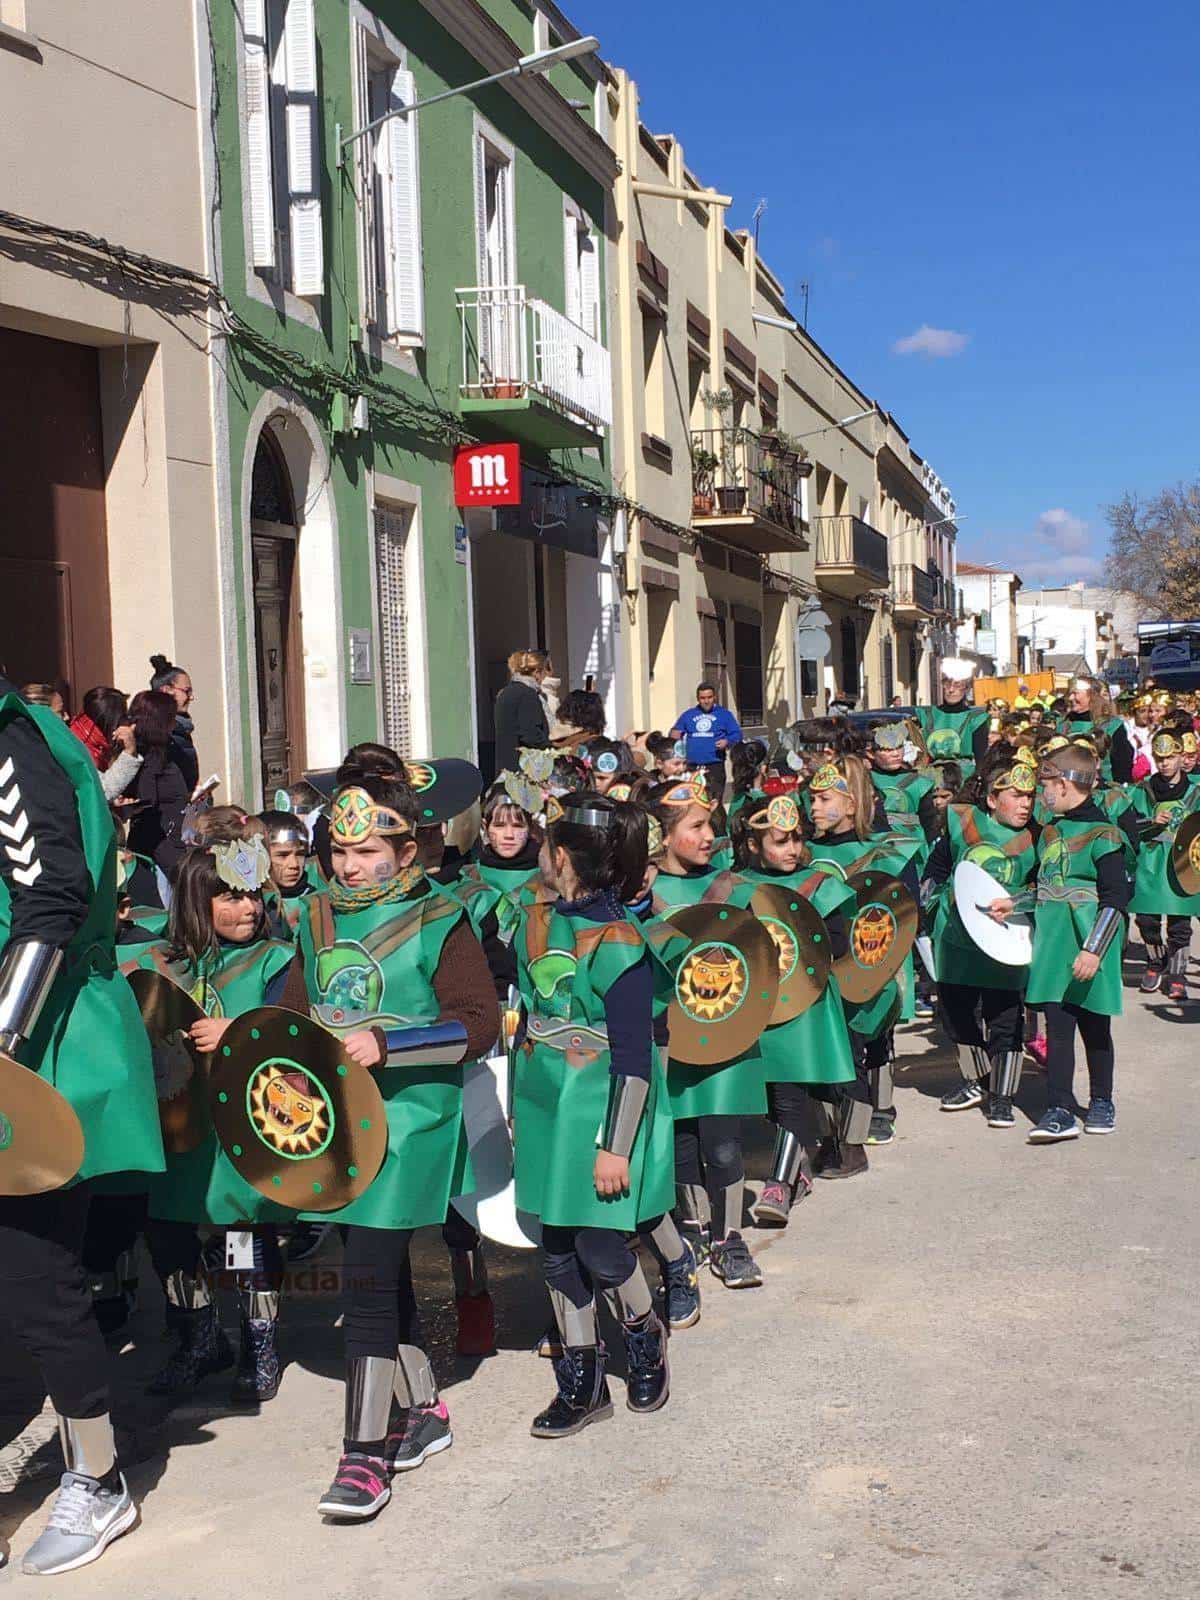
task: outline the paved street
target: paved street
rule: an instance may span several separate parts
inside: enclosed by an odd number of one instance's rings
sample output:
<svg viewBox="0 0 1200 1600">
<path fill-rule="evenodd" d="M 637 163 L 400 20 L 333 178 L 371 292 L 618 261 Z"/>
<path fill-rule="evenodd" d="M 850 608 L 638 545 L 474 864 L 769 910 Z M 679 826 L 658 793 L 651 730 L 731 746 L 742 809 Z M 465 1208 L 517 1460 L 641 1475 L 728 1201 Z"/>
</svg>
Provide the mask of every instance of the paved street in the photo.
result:
<svg viewBox="0 0 1200 1600">
<path fill-rule="evenodd" d="M 289 1367 L 281 1397 L 260 1416 L 228 1415 L 221 1378 L 166 1423 L 169 1458 L 154 1453 L 131 1473 L 144 1525 L 85 1573 L 41 1581 L 0 1573 L 0 1587 L 70 1596 L 350 1596 L 377 1592 L 451 1600 L 647 1594 L 659 1599 L 754 1595 L 1051 1597 L 1194 1595 L 1200 1587 L 1196 1388 L 1199 1275 L 1196 1138 L 1190 1116 L 1200 1078 L 1193 1042 L 1176 1013 L 1133 997 L 1118 1027 L 1118 1135 L 1036 1150 L 968 1115 L 939 1115 L 936 1096 L 952 1083 L 950 1059 L 925 1032 L 908 1033 L 898 1086 L 899 1136 L 862 1181 L 819 1185 L 785 1236 L 751 1235 L 768 1279 L 759 1292 L 707 1291 L 702 1324 L 671 1341 L 674 1390 L 666 1412 L 644 1420 L 624 1411 L 572 1442 L 534 1442 L 527 1423 L 551 1393 L 551 1368 L 527 1353 L 543 1315 L 531 1258 L 505 1260 L 495 1272 L 503 1351 L 471 1373 L 445 1354 L 451 1326 L 444 1257 L 436 1237 L 421 1254 L 422 1278 L 456 1432 L 455 1448 L 397 1484 L 393 1502 L 372 1527 L 324 1527 L 312 1509 L 335 1464 L 342 1414 L 335 1301 L 315 1293 L 285 1310 Z M 125 1413 L 146 1452 L 155 1450 L 155 1418 L 133 1402 L 134 1385 L 164 1353 L 158 1298 L 144 1291 L 135 1344 L 119 1357 Z M 0 1532 L 20 1552 L 38 1528 L 53 1480 L 43 1473 L 13 1490 L 10 1470 L 0 1485 Z M 22 1372 L 3 1387 L 6 1440 L 30 1418 Z M 1042 1077 L 1027 1076 L 1020 1098 L 1026 1118 L 1042 1110 Z M 25 1437 L 29 1449 L 49 1431 L 37 1417 Z M 34 1452 L 32 1472 L 53 1457 Z"/>
</svg>

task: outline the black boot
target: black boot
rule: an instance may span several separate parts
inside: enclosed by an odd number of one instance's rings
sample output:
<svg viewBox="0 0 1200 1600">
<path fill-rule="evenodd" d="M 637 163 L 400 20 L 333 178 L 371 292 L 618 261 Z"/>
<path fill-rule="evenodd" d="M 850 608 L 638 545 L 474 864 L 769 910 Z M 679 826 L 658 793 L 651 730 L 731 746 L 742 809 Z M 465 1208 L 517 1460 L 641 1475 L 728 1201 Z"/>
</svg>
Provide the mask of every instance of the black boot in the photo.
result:
<svg viewBox="0 0 1200 1600">
<path fill-rule="evenodd" d="M 176 1310 L 180 1342 L 163 1368 L 147 1385 L 147 1393 L 170 1398 L 179 1398 L 190 1394 L 204 1377 L 231 1366 L 234 1361 L 233 1349 L 220 1324 L 216 1306 L 210 1304 L 187 1310 Z"/>
<path fill-rule="evenodd" d="M 627 1362 L 627 1406 L 637 1412 L 653 1412 L 665 1405 L 669 1395 L 669 1371 L 666 1330 L 656 1315 L 652 1312 L 635 1322 L 622 1326 Z"/>
<path fill-rule="evenodd" d="M 531 1434 L 536 1438 L 561 1438 L 577 1433 L 592 1422 L 611 1417 L 613 1408 L 601 1354 L 595 1346 L 565 1348 L 555 1367 L 559 1392 L 549 1406 L 535 1418 L 531 1426 Z"/>
<path fill-rule="evenodd" d="M 239 1296 L 240 1308 L 240 1343 L 237 1372 L 231 1390 L 231 1401 L 238 1405 L 254 1405 L 268 1402 L 277 1395 L 282 1377 L 277 1338 L 279 1296 L 274 1292 L 240 1291 Z"/>
</svg>

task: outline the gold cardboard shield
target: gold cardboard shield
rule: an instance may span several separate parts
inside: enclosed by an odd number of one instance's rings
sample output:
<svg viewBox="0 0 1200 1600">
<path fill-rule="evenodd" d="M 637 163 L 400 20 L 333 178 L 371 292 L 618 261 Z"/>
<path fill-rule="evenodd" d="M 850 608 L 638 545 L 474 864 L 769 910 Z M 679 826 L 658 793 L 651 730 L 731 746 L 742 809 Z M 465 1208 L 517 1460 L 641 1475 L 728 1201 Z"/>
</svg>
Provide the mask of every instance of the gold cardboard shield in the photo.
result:
<svg viewBox="0 0 1200 1600">
<path fill-rule="evenodd" d="M 139 969 L 128 975 L 150 1041 L 164 1150 L 169 1154 L 184 1154 L 198 1147 L 210 1130 L 206 1085 L 207 1060 L 188 1039 L 187 1030 L 206 1013 L 186 991 L 159 972 Z"/>
<path fill-rule="evenodd" d="M 779 990 L 768 1026 L 778 1026 L 800 1016 L 816 1002 L 824 991 L 832 965 L 832 954 L 827 927 L 814 906 L 797 891 L 778 884 L 761 884 L 755 889 L 748 907 L 767 930 L 776 946 L 778 965 Z"/>
<path fill-rule="evenodd" d="M 1185 818 L 1176 831 L 1171 848 L 1171 870 L 1183 896 L 1200 895 L 1200 813 L 1193 813 Z"/>
<path fill-rule="evenodd" d="M 860 1005 L 873 999 L 901 967 L 912 948 L 917 934 L 918 912 L 915 900 L 900 880 L 883 872 L 870 870 L 851 875 L 848 882 L 857 894 L 857 909 L 849 924 L 849 950 L 832 967 L 844 1000 Z"/>
<path fill-rule="evenodd" d="M 778 960 L 772 936 L 752 912 L 728 905 L 709 903 L 676 908 L 669 915 L 670 924 L 688 937 L 689 945 L 675 969 L 674 992 L 668 1015 L 671 1058 L 690 1065 L 711 1066 L 731 1060 L 749 1048 L 769 1023 L 779 991 Z"/>
<path fill-rule="evenodd" d="M 375 1179 L 386 1155 L 388 1134 L 384 1102 L 371 1072 L 348 1058 L 338 1037 L 304 1015 L 275 1007 L 264 1007 L 243 1014 L 232 1023 L 211 1059 L 208 1077 L 208 1109 L 222 1149 L 239 1174 L 263 1196 L 295 1211 L 333 1211 L 360 1197 Z"/>
<path fill-rule="evenodd" d="M 82 1127 L 72 1105 L 47 1081 L 6 1054 L 0 1052 L 0 1196 L 24 1196 L 38 1194 L 63 1187 L 75 1177 L 84 1159 L 85 1143 Z"/>
</svg>

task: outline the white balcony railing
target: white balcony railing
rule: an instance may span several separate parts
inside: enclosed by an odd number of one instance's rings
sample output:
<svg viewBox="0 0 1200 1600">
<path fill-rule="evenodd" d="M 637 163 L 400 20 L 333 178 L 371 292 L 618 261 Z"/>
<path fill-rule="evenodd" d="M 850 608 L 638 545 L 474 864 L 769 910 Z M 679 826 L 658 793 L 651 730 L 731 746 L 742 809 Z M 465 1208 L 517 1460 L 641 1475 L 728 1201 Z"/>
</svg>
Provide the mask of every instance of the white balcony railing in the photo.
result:
<svg viewBox="0 0 1200 1600">
<path fill-rule="evenodd" d="M 599 431 L 612 425 L 611 363 L 608 350 L 582 328 L 543 300 L 528 297 L 523 285 L 457 288 L 456 293 L 462 340 L 462 394 L 470 398 L 519 398 L 530 390 L 570 416 Z"/>
</svg>

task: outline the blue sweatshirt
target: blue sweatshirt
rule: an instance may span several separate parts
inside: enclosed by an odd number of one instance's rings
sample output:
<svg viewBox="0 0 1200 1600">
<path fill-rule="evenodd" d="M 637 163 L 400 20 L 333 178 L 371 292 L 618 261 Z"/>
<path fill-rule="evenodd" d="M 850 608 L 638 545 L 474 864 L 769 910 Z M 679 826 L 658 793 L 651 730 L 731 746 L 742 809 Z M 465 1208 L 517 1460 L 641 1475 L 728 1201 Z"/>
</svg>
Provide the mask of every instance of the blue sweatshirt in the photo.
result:
<svg viewBox="0 0 1200 1600">
<path fill-rule="evenodd" d="M 723 738 L 730 746 L 742 740 L 742 731 L 735 717 L 726 708 L 715 704 L 711 711 L 706 712 L 697 705 L 682 713 L 673 725 L 685 735 L 687 749 L 686 758 L 690 767 L 723 762 L 726 752 L 717 749 L 716 741 Z"/>
</svg>

